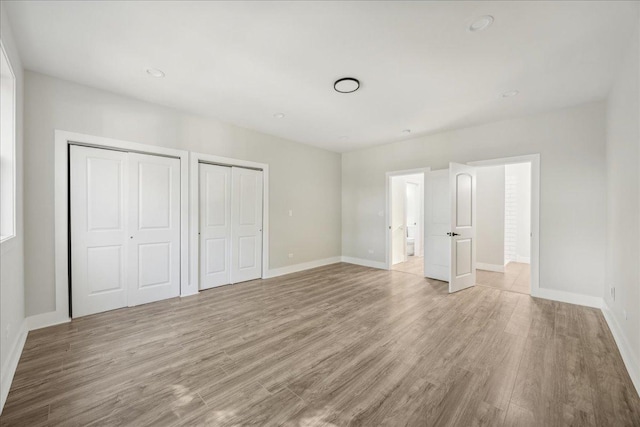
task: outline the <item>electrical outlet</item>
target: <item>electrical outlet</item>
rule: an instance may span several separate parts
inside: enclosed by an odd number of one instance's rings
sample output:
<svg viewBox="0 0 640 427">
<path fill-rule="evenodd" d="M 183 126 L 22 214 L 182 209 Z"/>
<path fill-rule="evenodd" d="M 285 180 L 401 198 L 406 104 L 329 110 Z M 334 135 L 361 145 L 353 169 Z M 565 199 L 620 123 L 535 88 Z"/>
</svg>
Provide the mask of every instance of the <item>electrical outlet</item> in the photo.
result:
<svg viewBox="0 0 640 427">
<path fill-rule="evenodd" d="M 611 299 L 614 301 L 615 301 L 615 287 L 611 287 L 610 290 Z"/>
<path fill-rule="evenodd" d="M 293 258 L 294 256 L 294 254 L 293 253 L 289 253 L 288 256 L 289 258 Z"/>
<path fill-rule="evenodd" d="M 374 252 L 374 250 L 372 249 L 368 249 L 368 253 L 371 254 L 375 253 Z"/>
</svg>

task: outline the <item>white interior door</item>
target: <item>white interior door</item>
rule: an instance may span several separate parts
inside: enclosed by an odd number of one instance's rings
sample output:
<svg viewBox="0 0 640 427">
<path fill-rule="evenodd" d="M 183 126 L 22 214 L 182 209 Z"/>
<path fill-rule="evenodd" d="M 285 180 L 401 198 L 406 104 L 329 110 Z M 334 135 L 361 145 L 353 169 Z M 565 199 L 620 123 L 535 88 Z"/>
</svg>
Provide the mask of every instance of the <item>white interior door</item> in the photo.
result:
<svg viewBox="0 0 640 427">
<path fill-rule="evenodd" d="M 454 163 L 450 163 L 449 174 L 450 201 L 451 211 L 451 230 L 449 234 L 451 241 L 451 255 L 449 292 L 455 292 L 475 285 L 476 275 L 476 167 Z"/>
<path fill-rule="evenodd" d="M 236 167 L 232 167 L 231 220 L 232 225 L 231 230 L 232 234 L 231 247 L 231 282 L 236 283 L 260 278 L 262 274 L 262 227 L 263 205 L 263 178 L 262 171 Z"/>
<path fill-rule="evenodd" d="M 391 228 L 392 250 L 392 265 L 407 261 L 406 254 L 406 189 L 405 180 L 401 177 L 391 177 Z"/>
<path fill-rule="evenodd" d="M 180 292 L 180 163 L 178 159 L 143 154 L 129 153 L 129 244 L 128 259 L 129 305 L 136 305 L 179 296 Z"/>
<path fill-rule="evenodd" d="M 206 289 L 231 283 L 230 269 L 231 257 L 231 167 L 226 167 L 200 163 L 199 168 L 199 200 L 200 212 L 199 216 L 200 232 L 200 289 Z"/>
<path fill-rule="evenodd" d="M 71 145 L 70 150 L 70 217 L 72 314 L 74 318 L 127 306 L 126 266 L 127 262 L 127 192 L 128 184 L 127 153 L 109 150 Z"/>
<path fill-rule="evenodd" d="M 451 217 L 450 213 L 451 207 L 449 196 L 449 169 L 425 173 L 425 194 L 424 198 L 425 232 L 425 245 L 424 252 L 425 276 L 443 281 L 449 281 L 450 273 L 450 238 L 447 233 L 451 230 Z"/>
</svg>

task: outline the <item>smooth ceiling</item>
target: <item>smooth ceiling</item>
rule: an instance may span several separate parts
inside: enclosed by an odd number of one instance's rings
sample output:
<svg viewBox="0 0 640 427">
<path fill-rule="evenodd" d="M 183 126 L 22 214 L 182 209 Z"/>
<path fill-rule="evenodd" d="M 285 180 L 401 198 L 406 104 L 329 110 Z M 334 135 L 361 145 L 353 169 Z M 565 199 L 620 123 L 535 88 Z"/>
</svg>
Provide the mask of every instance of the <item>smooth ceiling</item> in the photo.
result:
<svg viewBox="0 0 640 427">
<path fill-rule="evenodd" d="M 199 114 L 296 141 L 342 152 L 444 130 L 578 104 L 605 98 L 638 18 L 638 2 L 234 2 L 90 2 L 5 2 L 26 69 Z M 361 80 L 361 89 L 353 94 L 338 94 L 333 89 L 334 80 L 351 75 Z M 496 20 L 488 30 L 474 34 L 466 30 L 475 17 L 491 14 Z M 144 70 L 151 67 L 163 70 L 167 77 L 159 79 L 148 76 Z M 517 97 L 502 98 L 501 93 L 515 88 L 521 92 Z M 282 111 L 286 118 L 273 118 Z"/>
</svg>

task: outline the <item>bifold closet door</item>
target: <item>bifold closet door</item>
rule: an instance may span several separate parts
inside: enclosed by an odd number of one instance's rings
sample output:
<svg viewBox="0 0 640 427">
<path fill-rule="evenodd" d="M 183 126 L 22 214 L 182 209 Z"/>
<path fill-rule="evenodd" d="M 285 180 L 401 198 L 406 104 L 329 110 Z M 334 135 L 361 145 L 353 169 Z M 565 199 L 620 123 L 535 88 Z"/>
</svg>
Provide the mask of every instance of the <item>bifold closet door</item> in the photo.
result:
<svg viewBox="0 0 640 427">
<path fill-rule="evenodd" d="M 260 278 L 262 274 L 262 232 L 263 202 L 263 178 L 262 171 L 236 167 L 232 167 L 231 219 L 232 240 L 231 247 L 231 277 L 232 283 L 236 283 Z"/>
<path fill-rule="evenodd" d="M 200 289 L 206 289 L 231 283 L 230 267 L 231 261 L 231 167 L 220 166 L 200 163 L 199 168 L 199 190 L 200 258 Z"/>
<path fill-rule="evenodd" d="M 128 273 L 129 277 L 129 305 L 141 304 L 179 296 L 180 292 L 180 163 L 178 159 L 143 154 L 129 153 L 129 212 L 130 216 L 129 227 Z"/>
<path fill-rule="evenodd" d="M 127 196 L 128 188 L 127 153 L 116 151 L 78 146 L 70 146 L 70 218 L 72 308 L 74 318 L 127 306 L 127 276 L 126 272 L 127 256 Z"/>
</svg>

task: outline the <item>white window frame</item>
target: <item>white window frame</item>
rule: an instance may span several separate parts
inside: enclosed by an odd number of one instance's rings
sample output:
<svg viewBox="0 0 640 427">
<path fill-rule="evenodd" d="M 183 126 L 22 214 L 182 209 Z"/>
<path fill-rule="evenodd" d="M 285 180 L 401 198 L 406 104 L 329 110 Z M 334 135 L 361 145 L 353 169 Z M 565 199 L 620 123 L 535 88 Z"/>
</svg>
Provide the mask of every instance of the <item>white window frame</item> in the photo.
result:
<svg viewBox="0 0 640 427">
<path fill-rule="evenodd" d="M 1 206 L 3 218 L 7 213 L 10 217 L 10 232 L 3 235 L 1 233 L 3 231 L 0 227 L 0 244 L 4 250 L 7 243 L 17 236 L 16 216 L 16 145 L 16 122 L 17 118 L 16 116 L 17 110 L 16 106 L 17 100 L 17 79 L 4 45 L 0 39 L 0 53 L 6 61 L 13 81 L 12 94 L 11 117 L 10 129 L 11 135 L 10 148 L 8 149 L 10 158 L 10 175 L 11 179 L 10 188 L 10 207 Z M 6 148 L 4 145 L 5 141 L 2 145 L 1 154 Z M 2 127 L 6 126 L 6 123 L 2 123 Z M 0 192 L 6 189 L 0 188 Z M 11 211 L 7 212 L 8 208 Z"/>
</svg>

